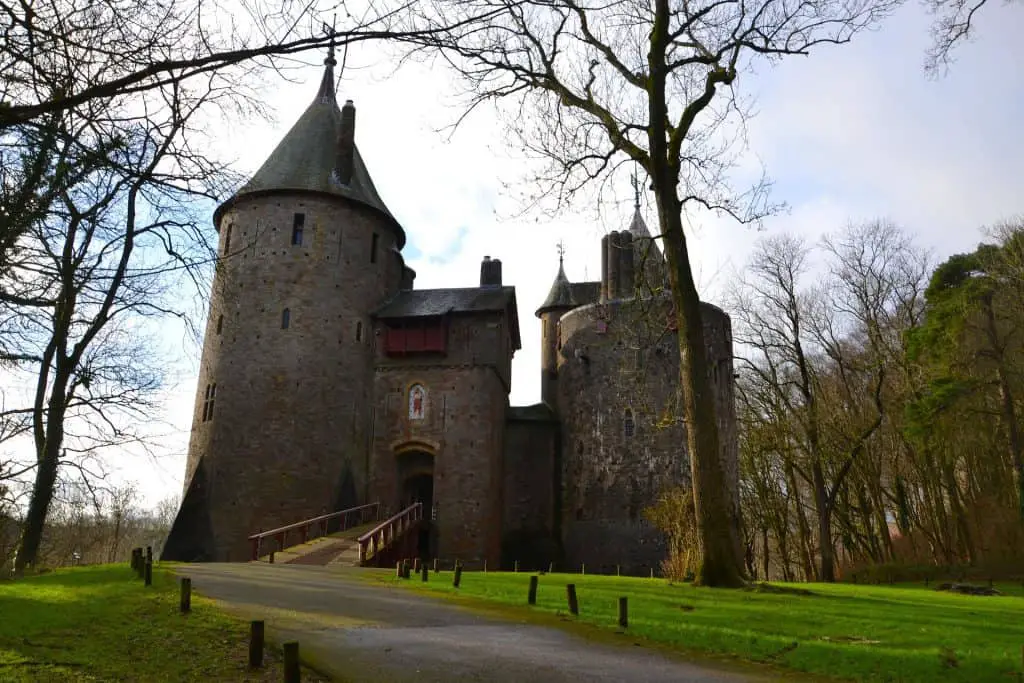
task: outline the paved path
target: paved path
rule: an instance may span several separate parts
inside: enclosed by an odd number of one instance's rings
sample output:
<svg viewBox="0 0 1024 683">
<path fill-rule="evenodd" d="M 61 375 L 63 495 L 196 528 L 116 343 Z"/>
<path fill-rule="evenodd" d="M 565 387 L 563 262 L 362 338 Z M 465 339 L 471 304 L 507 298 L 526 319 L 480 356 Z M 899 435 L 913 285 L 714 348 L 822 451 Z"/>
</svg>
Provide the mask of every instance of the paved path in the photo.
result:
<svg viewBox="0 0 1024 683">
<path fill-rule="evenodd" d="M 192 577 L 196 592 L 221 601 L 226 608 L 249 618 L 265 618 L 269 637 L 277 641 L 298 640 L 303 659 L 324 673 L 347 683 L 380 683 L 480 681 L 491 683 L 600 683 L 623 682 L 654 683 L 750 683 L 771 679 L 734 672 L 714 665 L 689 663 L 629 644 L 620 646 L 594 643 L 558 629 L 517 623 L 489 616 L 397 587 L 370 584 L 346 572 L 319 567 L 254 563 L 186 565 L 176 571 Z"/>
</svg>

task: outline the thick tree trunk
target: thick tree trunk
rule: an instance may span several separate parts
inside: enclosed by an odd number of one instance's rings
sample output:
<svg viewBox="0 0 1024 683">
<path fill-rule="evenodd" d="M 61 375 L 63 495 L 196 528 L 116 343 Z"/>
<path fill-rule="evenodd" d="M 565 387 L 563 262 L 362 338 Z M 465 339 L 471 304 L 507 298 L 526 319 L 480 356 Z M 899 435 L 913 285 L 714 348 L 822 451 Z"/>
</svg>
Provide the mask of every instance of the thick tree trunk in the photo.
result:
<svg viewBox="0 0 1024 683">
<path fill-rule="evenodd" d="M 762 528 L 763 563 L 763 570 L 764 580 L 769 580 L 770 555 L 769 552 L 769 532 L 767 526 Z"/>
<path fill-rule="evenodd" d="M 16 575 L 22 575 L 26 567 L 30 567 L 36 563 L 39 552 L 46 520 L 52 500 L 58 472 L 60 440 L 51 445 L 46 443 L 43 454 L 39 460 L 29 506 L 25 520 L 14 570 Z"/>
<path fill-rule="evenodd" d="M 655 183 L 678 329 L 680 372 L 697 529 L 702 551 L 695 579 L 697 585 L 736 587 L 745 584 L 743 577 L 738 512 L 722 460 L 714 398 L 710 383 L 699 298 L 693 279 L 675 191 L 675 182 L 661 188 L 656 177 Z"/>
<path fill-rule="evenodd" d="M 832 510 L 829 501 L 823 471 L 820 464 L 816 462 L 812 469 L 815 502 L 818 520 L 819 549 L 820 557 L 820 572 L 819 576 L 821 581 L 830 583 L 835 581 L 834 564 L 834 549 L 832 541 L 831 525 L 832 521 Z"/>
</svg>

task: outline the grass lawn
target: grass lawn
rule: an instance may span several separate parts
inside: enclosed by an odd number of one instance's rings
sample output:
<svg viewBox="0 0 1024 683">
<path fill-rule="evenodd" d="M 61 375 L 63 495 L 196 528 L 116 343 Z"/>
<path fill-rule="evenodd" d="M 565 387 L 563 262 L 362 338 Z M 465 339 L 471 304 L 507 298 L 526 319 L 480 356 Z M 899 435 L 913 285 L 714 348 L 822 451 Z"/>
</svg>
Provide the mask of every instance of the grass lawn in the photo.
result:
<svg viewBox="0 0 1024 683">
<path fill-rule="evenodd" d="M 432 574 L 425 585 L 416 576 L 404 582 L 382 572 L 375 574 L 376 580 L 400 583 L 409 588 L 516 606 L 513 611 L 534 610 L 551 615 L 567 615 L 566 584 L 575 582 L 580 606 L 579 621 L 612 631 L 617 629 L 618 596 L 629 597 L 629 634 L 684 652 L 724 655 L 832 677 L 865 681 L 910 682 L 1018 683 L 1024 654 L 1024 600 L 1019 590 L 1006 586 L 1008 596 L 980 597 L 940 593 L 922 586 L 860 586 L 845 584 L 790 584 L 792 588 L 807 589 L 812 595 L 698 588 L 657 579 L 569 574 L 541 574 L 536 608 L 526 606 L 530 573 L 463 572 L 461 589 L 453 589 L 451 572 Z"/>
<path fill-rule="evenodd" d="M 147 588 L 125 564 L 93 566 L 61 570 L 16 581 L 0 581 L 0 680 L 5 683 L 65 681 L 169 682 L 206 681 L 282 681 L 282 664 L 267 646 L 264 669 L 253 672 L 247 671 L 248 643 L 248 623 L 217 611 L 213 602 L 193 593 L 191 614 L 179 614 L 179 590 L 176 577 L 165 568 L 154 567 L 153 586 Z M 303 681 L 317 680 L 304 675 Z"/>
</svg>

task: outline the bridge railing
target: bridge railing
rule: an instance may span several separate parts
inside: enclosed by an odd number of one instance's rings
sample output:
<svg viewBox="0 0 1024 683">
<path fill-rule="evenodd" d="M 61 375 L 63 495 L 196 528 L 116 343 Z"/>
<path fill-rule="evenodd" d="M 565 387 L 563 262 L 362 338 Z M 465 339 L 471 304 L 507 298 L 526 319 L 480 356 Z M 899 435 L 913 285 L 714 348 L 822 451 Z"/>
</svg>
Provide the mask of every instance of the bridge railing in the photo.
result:
<svg viewBox="0 0 1024 683">
<path fill-rule="evenodd" d="M 341 519 L 339 526 L 335 531 L 343 531 L 379 519 L 381 509 L 380 501 L 367 504 L 323 515 L 267 531 L 261 531 L 248 537 L 251 547 L 251 560 L 257 560 L 268 538 L 276 541 L 276 551 L 286 548 L 286 541 L 290 536 L 294 539 L 298 533 L 299 543 L 304 543 L 313 538 L 327 535 L 332 520 Z"/>
<path fill-rule="evenodd" d="M 364 564 L 371 558 L 382 552 L 393 544 L 414 526 L 423 519 L 423 504 L 418 502 L 413 504 L 389 518 L 358 538 L 359 550 L 359 561 L 360 565 Z"/>
</svg>

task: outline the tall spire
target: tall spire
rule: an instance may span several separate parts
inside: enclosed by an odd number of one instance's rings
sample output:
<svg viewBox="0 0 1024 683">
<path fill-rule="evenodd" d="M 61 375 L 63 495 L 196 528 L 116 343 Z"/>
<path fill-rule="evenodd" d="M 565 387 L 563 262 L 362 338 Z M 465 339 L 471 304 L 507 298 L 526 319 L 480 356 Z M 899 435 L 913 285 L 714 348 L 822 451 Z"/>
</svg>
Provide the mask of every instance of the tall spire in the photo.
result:
<svg viewBox="0 0 1024 683">
<path fill-rule="evenodd" d="M 325 68 L 320 87 L 317 94 L 317 98 L 327 101 L 334 101 L 336 98 L 335 89 L 334 68 L 337 64 L 335 56 L 335 31 L 332 25 L 329 29 L 325 23 L 324 28 L 325 32 L 329 32 L 331 39 L 329 44 L 327 57 L 324 61 Z"/>
<path fill-rule="evenodd" d="M 557 245 L 557 249 L 559 257 L 559 272 L 563 278 L 564 276 L 564 257 L 565 251 L 564 242 L 560 240 Z"/>
<path fill-rule="evenodd" d="M 639 186 L 638 175 L 634 172 L 631 176 L 631 181 L 634 191 L 634 208 L 638 214 L 640 207 L 640 190 Z"/>
</svg>

